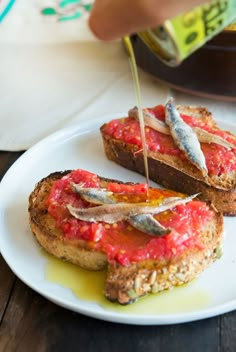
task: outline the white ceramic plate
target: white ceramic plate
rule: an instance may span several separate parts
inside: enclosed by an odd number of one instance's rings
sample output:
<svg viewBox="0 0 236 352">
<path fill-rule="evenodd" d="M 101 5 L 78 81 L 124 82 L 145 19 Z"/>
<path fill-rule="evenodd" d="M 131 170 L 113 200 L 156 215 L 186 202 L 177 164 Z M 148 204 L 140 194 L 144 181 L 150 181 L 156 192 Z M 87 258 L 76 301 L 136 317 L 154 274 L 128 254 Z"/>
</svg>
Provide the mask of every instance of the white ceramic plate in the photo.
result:
<svg viewBox="0 0 236 352">
<path fill-rule="evenodd" d="M 225 240 L 223 257 L 206 270 L 195 282 L 183 288 L 174 290 L 170 293 L 166 293 L 152 297 L 153 308 L 158 306 L 158 301 L 163 302 L 161 309 L 145 310 L 145 298 L 142 299 L 144 306 L 133 311 L 127 307 L 118 311 L 101 305 L 97 301 L 92 302 L 86 301 L 75 296 L 71 290 L 56 283 L 47 281 L 45 277 L 45 268 L 48 259 L 43 255 L 31 233 L 28 223 L 28 197 L 37 182 L 51 172 L 68 169 L 83 168 L 103 176 L 128 181 L 144 182 L 144 178 L 117 165 L 107 160 L 104 154 L 102 142 L 99 131 L 101 124 L 112 117 L 81 123 L 75 127 L 71 127 L 60 131 L 48 137 L 23 154 L 7 172 L 0 185 L 0 248 L 2 255 L 15 274 L 30 287 L 48 299 L 59 305 L 80 313 L 93 317 L 114 322 L 144 325 L 155 324 L 168 324 L 192 321 L 221 314 L 236 309 L 236 238 L 235 234 L 236 218 L 225 218 Z M 236 124 L 219 122 L 220 126 L 236 133 Z M 196 301 L 203 294 L 207 298 L 200 304 Z M 181 300 L 181 296 L 187 303 L 187 296 L 191 303 L 188 307 Z"/>
</svg>

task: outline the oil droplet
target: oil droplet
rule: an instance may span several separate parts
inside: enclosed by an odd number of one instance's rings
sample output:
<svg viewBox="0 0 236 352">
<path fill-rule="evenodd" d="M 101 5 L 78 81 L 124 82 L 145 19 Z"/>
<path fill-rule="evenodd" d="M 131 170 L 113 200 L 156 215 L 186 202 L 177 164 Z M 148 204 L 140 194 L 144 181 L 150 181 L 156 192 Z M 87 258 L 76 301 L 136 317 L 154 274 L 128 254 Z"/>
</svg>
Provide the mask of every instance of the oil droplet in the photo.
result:
<svg viewBox="0 0 236 352">
<path fill-rule="evenodd" d="M 195 282 L 191 284 L 176 288 L 156 294 L 151 294 L 141 298 L 136 302 L 134 304 L 123 306 L 117 303 L 109 302 L 104 296 L 104 286 L 106 274 L 106 270 L 100 271 L 89 271 L 67 262 L 63 261 L 48 254 L 44 254 L 47 260 L 45 272 L 45 278 L 49 281 L 60 285 L 71 290 L 75 296 L 84 301 L 95 302 L 105 309 L 107 309 L 122 313 L 131 314 L 147 314 L 151 315 L 162 314 L 170 314 L 200 310 L 208 306 L 211 301 L 210 295 L 206 292 L 196 287 Z"/>
</svg>

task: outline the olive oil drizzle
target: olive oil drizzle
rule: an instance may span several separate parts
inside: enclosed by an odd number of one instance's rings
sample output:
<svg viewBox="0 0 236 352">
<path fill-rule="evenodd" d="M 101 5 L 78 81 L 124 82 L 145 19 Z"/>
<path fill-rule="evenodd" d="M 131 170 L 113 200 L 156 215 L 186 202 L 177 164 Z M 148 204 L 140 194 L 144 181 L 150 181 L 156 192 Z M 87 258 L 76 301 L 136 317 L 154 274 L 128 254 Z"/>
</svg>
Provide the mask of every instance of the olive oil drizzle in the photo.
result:
<svg viewBox="0 0 236 352">
<path fill-rule="evenodd" d="M 145 173 L 147 188 L 147 201 L 149 198 L 149 171 L 148 167 L 147 150 L 146 142 L 145 129 L 144 119 L 143 114 L 141 100 L 141 96 L 139 78 L 138 73 L 135 56 L 130 38 L 126 35 L 124 38 L 124 43 L 128 52 L 132 75 L 135 89 L 136 100 L 138 109 L 139 120 L 141 133 L 142 147 L 143 147 L 144 165 Z"/>
</svg>

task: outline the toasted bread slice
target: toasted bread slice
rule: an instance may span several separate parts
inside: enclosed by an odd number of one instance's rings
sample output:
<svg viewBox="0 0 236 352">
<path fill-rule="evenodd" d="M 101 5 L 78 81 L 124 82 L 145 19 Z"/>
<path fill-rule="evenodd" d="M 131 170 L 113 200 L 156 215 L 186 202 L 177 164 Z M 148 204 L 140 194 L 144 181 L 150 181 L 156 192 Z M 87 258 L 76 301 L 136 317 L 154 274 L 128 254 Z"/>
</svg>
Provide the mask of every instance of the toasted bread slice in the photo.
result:
<svg viewBox="0 0 236 352">
<path fill-rule="evenodd" d="M 122 228 L 111 241 L 108 247 L 98 247 L 99 241 L 93 241 L 76 236 L 67 236 L 62 227 L 58 226 L 57 221 L 50 213 L 49 208 L 50 195 L 56 182 L 70 177 L 70 171 L 64 172 L 56 172 L 41 180 L 36 186 L 29 198 L 29 216 L 31 229 L 40 245 L 47 251 L 57 257 L 63 259 L 90 270 L 99 270 L 108 266 L 107 274 L 104 291 L 105 296 L 110 300 L 125 304 L 134 302 L 139 297 L 151 293 L 156 293 L 169 288 L 187 283 L 198 276 L 205 268 L 219 257 L 219 250 L 222 244 L 223 222 L 223 215 L 217 212 L 214 207 L 198 201 L 194 203 L 195 208 L 193 217 L 196 228 L 190 233 L 190 244 L 177 243 L 170 244 L 176 236 L 175 231 L 161 238 L 161 242 L 152 236 L 144 234 L 137 234 L 142 238 L 152 247 L 158 250 L 160 244 L 165 249 L 162 254 L 155 258 L 155 251 L 147 252 L 145 257 L 138 255 L 141 248 L 140 243 L 136 245 L 137 237 L 133 230 L 127 238 L 128 244 L 121 242 L 123 246 L 119 248 L 119 254 L 133 246 L 135 260 L 125 261 L 117 255 L 112 257 L 109 248 L 116 245 L 115 240 L 122 236 Z M 203 220 L 199 214 L 199 219 L 195 221 L 197 207 L 205 206 L 209 217 L 204 223 L 204 227 L 199 225 Z M 102 189 L 112 182 L 119 185 L 124 183 L 99 177 L 99 185 Z M 60 201 L 59 208 L 64 211 L 66 204 Z M 181 226 L 185 226 L 185 220 L 180 218 Z M 163 191 L 163 195 L 170 196 L 170 192 Z M 108 239 L 112 230 L 108 230 Z M 136 237 L 133 244 L 132 236 Z M 193 238 L 197 240 L 191 244 Z M 171 196 L 176 195 L 172 191 Z M 81 196 L 75 195 L 76 199 Z M 177 247 L 182 245 L 181 250 Z M 133 185 L 131 182 L 126 185 Z M 164 218 L 167 216 L 165 212 Z"/>
<path fill-rule="evenodd" d="M 191 162 L 186 159 L 174 154 L 157 151 L 147 150 L 148 157 L 149 175 L 150 179 L 167 188 L 172 189 L 178 192 L 182 192 L 187 194 L 200 193 L 199 197 L 204 201 L 211 201 L 219 212 L 223 212 L 224 215 L 232 216 L 236 215 L 236 170 L 228 172 L 224 172 L 211 175 L 207 179 L 202 175 L 201 171 L 194 166 Z M 122 139 L 121 134 L 117 137 L 107 132 L 109 123 L 101 126 L 101 132 L 104 144 L 104 147 L 107 158 L 117 163 L 126 168 L 145 175 L 143 154 L 136 142 L 127 142 Z M 219 129 L 211 114 L 207 109 L 200 107 L 196 107 L 178 106 L 179 112 L 184 115 L 189 115 L 214 129 Z M 221 154 L 220 159 L 225 157 Z M 171 139 L 171 136 L 165 136 Z"/>
</svg>

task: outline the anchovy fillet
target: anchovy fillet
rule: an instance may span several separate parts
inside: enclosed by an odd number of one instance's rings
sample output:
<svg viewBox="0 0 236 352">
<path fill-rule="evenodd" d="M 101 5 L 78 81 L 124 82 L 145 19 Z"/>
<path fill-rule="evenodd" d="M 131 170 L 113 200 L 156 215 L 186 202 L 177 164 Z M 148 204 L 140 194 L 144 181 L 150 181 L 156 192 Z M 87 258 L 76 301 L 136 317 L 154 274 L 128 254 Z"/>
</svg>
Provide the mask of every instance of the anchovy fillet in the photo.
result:
<svg viewBox="0 0 236 352">
<path fill-rule="evenodd" d="M 228 149 L 236 149 L 236 145 L 233 144 L 225 140 L 221 137 L 217 135 L 211 133 L 205 130 L 195 126 L 193 129 L 197 135 L 200 142 L 209 144 L 214 143 L 224 147 Z"/>
<path fill-rule="evenodd" d="M 101 221 L 110 224 L 112 224 L 126 219 L 129 213 L 129 210 L 131 210 L 131 207 L 126 207 L 124 206 L 128 203 L 119 203 L 115 204 L 109 204 L 103 205 L 87 208 L 80 208 L 74 207 L 69 204 L 68 203 L 67 207 L 71 215 L 80 220 L 86 221 L 89 222 L 97 222 Z"/>
<path fill-rule="evenodd" d="M 150 214 L 141 214 L 131 217 L 130 216 L 127 220 L 131 225 L 140 231 L 151 235 L 160 236 L 166 235 L 171 232 L 171 228 L 167 228 L 162 225 Z"/>
<path fill-rule="evenodd" d="M 177 205 L 185 203 L 192 200 L 196 195 L 187 198 L 173 197 L 169 197 L 164 199 L 161 205 L 155 206 L 156 205 L 148 206 L 144 203 L 117 203 L 113 197 L 114 193 L 106 190 L 107 189 L 91 188 L 84 188 L 82 185 L 71 183 L 72 189 L 81 196 L 81 198 L 89 202 L 100 206 L 89 208 L 75 208 L 70 205 L 67 206 L 71 215 L 81 220 L 92 222 L 102 221 L 111 224 L 122 220 L 126 220 L 132 226 L 142 232 L 155 236 L 163 236 L 169 233 L 172 229 L 166 228 L 159 223 L 151 214 L 155 214 L 172 208 Z"/>
<path fill-rule="evenodd" d="M 97 188 L 84 188 L 77 184 L 73 183 L 71 183 L 71 185 L 75 192 L 81 196 L 82 198 L 88 202 L 95 204 L 110 204 L 114 203 L 114 200 L 112 198 L 113 192 L 110 192 L 105 189 Z"/>
<path fill-rule="evenodd" d="M 144 214 L 158 214 L 167 210 L 169 210 L 179 205 L 184 204 L 190 201 L 198 195 L 195 195 L 184 198 L 173 197 L 171 201 L 166 201 L 159 205 L 146 205 L 146 203 L 125 203 L 123 202 L 111 204 L 105 204 L 97 206 L 90 208 L 77 208 L 67 204 L 67 207 L 72 216 L 83 221 L 94 222 L 102 221 L 111 224 L 122 220 L 126 220 L 137 215 Z"/>
<path fill-rule="evenodd" d="M 173 98 L 170 98 L 167 103 L 165 107 L 166 116 L 165 119 L 166 123 L 169 127 L 173 138 L 175 142 L 179 149 L 183 151 L 188 160 L 194 164 L 202 173 L 206 177 L 208 173 L 207 169 L 204 155 L 202 151 L 196 134 L 189 125 L 185 123 L 178 112 L 173 103 Z"/>
<path fill-rule="evenodd" d="M 148 234 L 157 236 L 161 236 L 165 235 L 171 231 L 171 229 L 168 229 L 161 225 L 152 215 L 148 214 L 141 214 L 135 216 L 129 217 L 126 219 L 129 224 L 140 231 Z M 83 199 L 91 203 L 96 204 L 114 204 L 115 202 L 113 198 L 112 199 L 113 192 L 110 192 L 105 189 L 91 188 L 84 188 L 77 184 L 73 183 L 71 185 L 75 192 L 79 194 Z M 110 221 L 110 217 L 111 216 L 107 215 L 107 220 Z M 120 216 L 120 214 L 117 214 L 117 220 Z"/>
<path fill-rule="evenodd" d="M 170 130 L 168 126 L 163 122 L 156 118 L 154 114 L 151 113 L 151 112 L 144 108 L 143 111 L 144 124 L 164 134 L 169 135 L 170 135 Z M 134 118 L 137 120 L 139 119 L 138 114 L 138 108 L 136 107 L 132 108 L 134 109 L 129 110 L 128 114 L 129 116 Z"/>
<path fill-rule="evenodd" d="M 196 127 L 192 127 L 192 129 L 197 135 L 199 142 L 209 144 L 214 143 L 224 147 L 228 149 L 236 149 L 236 145 L 233 144 L 223 139 L 222 137 L 209 132 L 199 127 L 195 126 Z M 171 135 L 171 132 L 169 127 L 162 121 L 161 121 L 155 117 L 155 115 L 151 113 L 151 112 L 144 108 L 143 110 L 143 114 L 144 120 L 145 125 L 150 127 L 157 131 L 162 133 L 166 135 Z M 138 120 L 138 111 L 137 107 L 135 107 L 130 110 L 129 111 L 129 117 L 132 117 Z"/>
</svg>

